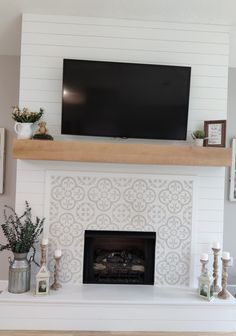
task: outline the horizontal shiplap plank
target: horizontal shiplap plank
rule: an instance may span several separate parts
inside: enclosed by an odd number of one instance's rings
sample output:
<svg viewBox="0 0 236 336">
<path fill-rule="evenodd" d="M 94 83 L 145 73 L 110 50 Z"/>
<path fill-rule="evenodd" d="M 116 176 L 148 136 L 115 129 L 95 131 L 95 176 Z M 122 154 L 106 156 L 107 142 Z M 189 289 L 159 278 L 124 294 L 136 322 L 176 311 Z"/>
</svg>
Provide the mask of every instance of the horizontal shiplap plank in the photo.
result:
<svg viewBox="0 0 236 336">
<path fill-rule="evenodd" d="M 210 221 L 204 220 L 202 221 L 198 221 L 198 233 L 203 232 L 201 233 L 210 232 L 216 232 L 223 233 L 223 222 L 221 221 Z"/>
<path fill-rule="evenodd" d="M 58 80 L 62 81 L 62 66 L 61 69 L 54 68 L 34 67 L 21 67 L 21 78 L 27 78 L 53 80 Z"/>
<path fill-rule="evenodd" d="M 17 195 L 16 199 L 16 203 L 20 201 L 28 201 L 33 204 L 37 204 L 43 206 L 44 204 L 45 197 L 44 193 L 38 194 L 40 193 L 34 193 L 30 192 L 30 193 L 26 191 L 24 192 L 19 192 L 17 189 L 16 193 Z M 17 180 L 17 184 L 18 186 L 18 182 Z"/>
<path fill-rule="evenodd" d="M 23 16 L 23 20 L 24 26 L 28 21 L 30 24 L 38 22 L 41 25 L 46 23 L 67 24 L 92 25 L 113 27 L 111 26 L 126 27 L 138 27 L 158 29 L 173 30 L 173 29 L 177 30 L 218 32 L 224 34 L 229 32 L 229 26 L 224 24 L 211 24 L 184 22 L 163 21 L 141 20 L 131 19 L 101 18 L 95 17 L 73 16 L 63 16 L 31 14 L 24 13 Z"/>
<path fill-rule="evenodd" d="M 37 216 L 38 217 L 41 219 L 44 217 L 44 209 L 43 204 L 41 204 L 33 203 L 31 199 L 30 198 L 29 204 L 32 209 L 31 213 L 33 218 Z M 17 211 L 17 213 L 24 213 L 25 209 L 25 203 L 21 201 L 20 201 L 15 204 L 15 207 Z"/>
<path fill-rule="evenodd" d="M 190 109 L 201 109 L 208 110 L 223 111 L 226 117 L 227 113 L 227 100 L 220 100 L 203 98 L 201 99 L 192 97 L 190 100 L 189 105 Z"/>
<path fill-rule="evenodd" d="M 223 183 L 221 181 L 220 186 L 218 184 L 214 184 L 214 187 L 211 188 L 204 186 L 204 183 L 200 183 L 202 184 L 202 187 L 199 187 L 198 190 L 198 194 L 199 198 L 203 199 L 213 199 L 224 200 L 224 185 L 222 186 Z"/>
<path fill-rule="evenodd" d="M 191 96 L 192 98 L 196 98 L 203 99 L 201 98 L 210 99 L 214 99 L 218 100 L 220 99 L 227 100 L 227 89 L 225 88 L 210 88 L 202 87 L 204 88 L 198 87 L 191 87 Z"/>
<path fill-rule="evenodd" d="M 195 121 L 193 120 L 201 120 L 203 123 L 203 120 L 218 120 L 225 119 L 226 117 L 226 115 L 224 111 L 220 110 L 213 110 L 215 109 L 210 110 L 204 109 L 205 110 L 195 109 L 191 109 L 189 112 L 189 118 L 191 118 L 191 123 Z M 189 125 L 191 125 L 190 122 Z"/>
<path fill-rule="evenodd" d="M 130 50 L 130 49 L 139 50 L 145 50 L 165 52 L 184 53 L 210 55 L 228 55 L 229 51 L 228 48 L 228 44 L 218 44 L 209 42 L 207 43 L 194 42 L 194 40 L 186 40 L 184 34 L 180 33 L 181 39 L 179 42 L 179 35 L 172 34 L 172 40 L 169 40 L 159 32 L 157 34 L 149 33 L 143 36 L 142 31 L 138 31 L 135 37 L 129 36 L 127 29 L 124 31 L 122 36 L 115 36 L 111 30 L 108 36 L 99 33 L 93 31 L 90 35 L 84 34 L 83 30 L 76 35 L 72 27 L 68 32 L 68 34 L 53 33 L 50 29 L 43 34 L 39 33 L 24 33 L 22 36 L 22 44 L 25 45 L 29 44 L 32 45 L 52 45 L 52 40 L 54 46 L 62 46 L 75 47 L 79 46 L 84 47 L 117 49 L 118 48 Z"/>
<path fill-rule="evenodd" d="M 78 46 L 73 47 L 69 46 L 57 46 L 52 44 L 50 45 L 31 45 L 23 44 L 21 50 L 22 55 L 32 55 L 49 56 L 53 57 L 58 56 L 65 58 L 71 58 L 78 57 L 76 58 L 86 59 L 93 55 L 94 59 L 105 58 L 105 60 L 124 61 L 143 61 L 144 63 L 155 59 L 155 63 L 160 62 L 167 62 L 170 64 L 176 64 L 180 63 L 185 64 L 198 64 L 209 65 L 207 64 L 228 66 L 228 55 L 209 55 L 174 52 L 160 51 L 139 49 L 125 48 L 119 46 L 111 48 L 110 46 L 104 47 L 100 46 L 96 47 Z"/>
<path fill-rule="evenodd" d="M 204 233 L 199 233 L 197 238 L 197 242 L 200 243 L 208 243 L 212 244 L 215 240 L 217 242 L 221 240 L 222 238 L 222 232 L 208 232 Z"/>
<path fill-rule="evenodd" d="M 21 183 L 28 182 L 33 182 L 37 181 L 37 183 L 44 183 L 45 181 L 45 172 L 42 170 L 31 171 L 30 174 L 27 174 L 24 169 L 17 169 L 17 178 Z"/>
<path fill-rule="evenodd" d="M 172 166 L 138 165 L 116 164 L 118 165 L 110 164 L 104 164 L 73 162 L 65 162 L 44 161 L 18 160 L 18 169 L 26 171 L 39 171 L 52 170 L 65 170 L 82 171 L 86 172 L 90 171 L 99 172 L 122 173 L 126 174 L 133 173 L 141 174 L 145 173 L 149 174 L 153 174 L 185 176 L 195 176 L 196 180 L 196 186 L 199 192 L 198 181 L 203 175 L 204 177 L 211 176 L 220 177 L 224 178 L 224 174 L 225 168 L 219 167 L 210 167 L 176 166 Z M 120 139 L 121 142 L 127 142 L 127 140 Z M 74 137 L 74 139 L 80 139 L 80 137 Z M 63 139 L 63 136 L 60 138 Z"/>
<path fill-rule="evenodd" d="M 30 69 L 30 71 L 34 71 L 42 69 L 46 72 L 49 68 L 62 73 L 63 59 L 67 57 L 48 56 L 28 55 L 22 55 L 21 60 L 21 67 Z M 207 65 L 197 65 L 192 62 L 188 64 L 182 62 L 179 63 L 175 62 L 176 65 L 185 66 L 191 66 L 191 76 L 206 77 L 222 77 L 227 80 L 228 72 L 228 66 L 216 65 L 209 64 Z M 140 63 L 169 65 L 169 63 L 164 61 L 162 62 L 159 61 L 154 57 L 144 61 L 140 59 L 138 62 Z M 93 56 L 89 55 L 91 56 L 84 59 L 90 60 L 97 60 L 97 61 L 106 59 L 104 57 L 96 58 L 94 54 Z M 117 55 L 116 61 L 125 62 L 136 62 L 133 60 L 123 59 L 119 59 L 119 55 Z M 82 59 L 84 58 L 76 56 L 74 57 L 70 56 L 70 59 Z M 109 61 L 115 61 L 110 59 Z"/>
<path fill-rule="evenodd" d="M 224 188 L 224 186 L 225 182 L 223 177 L 211 177 L 207 176 L 207 177 L 202 176 L 200 180 L 199 178 L 199 188 L 217 188 Z"/>
<path fill-rule="evenodd" d="M 61 92 L 62 90 L 62 80 L 56 79 L 45 79 L 27 78 L 22 78 L 21 81 L 21 90 L 31 90 L 50 91 Z"/>
<path fill-rule="evenodd" d="M 206 217 L 208 221 L 223 221 L 224 214 L 223 212 L 223 208 L 216 210 L 198 210 L 198 215 L 197 217 L 199 221 L 202 221 L 206 219 Z"/>
<path fill-rule="evenodd" d="M 223 88 L 226 90 L 227 90 L 228 84 L 228 78 L 219 76 L 220 77 L 214 76 L 193 76 L 192 74 L 191 79 L 191 85 L 192 87 L 213 88 Z"/>
<path fill-rule="evenodd" d="M 22 182 L 19 180 L 17 184 L 17 192 L 21 193 L 25 193 L 27 192 L 31 194 L 43 194 L 44 192 L 44 184 L 42 182 L 35 180 L 34 182 L 30 181 L 31 182 L 25 181 L 27 182 Z"/>
<path fill-rule="evenodd" d="M 224 206 L 224 200 L 212 199 L 200 199 L 198 203 L 198 208 L 201 210 L 215 210 L 222 209 Z"/>
</svg>

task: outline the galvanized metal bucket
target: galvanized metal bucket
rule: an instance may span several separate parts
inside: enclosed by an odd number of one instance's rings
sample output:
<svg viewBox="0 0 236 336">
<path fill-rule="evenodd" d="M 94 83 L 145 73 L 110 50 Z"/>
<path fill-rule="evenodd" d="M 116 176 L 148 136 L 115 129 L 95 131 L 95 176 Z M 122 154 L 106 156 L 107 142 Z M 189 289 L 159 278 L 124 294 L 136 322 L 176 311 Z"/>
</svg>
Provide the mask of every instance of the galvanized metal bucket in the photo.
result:
<svg viewBox="0 0 236 336">
<path fill-rule="evenodd" d="M 26 292 L 30 290 L 30 285 L 31 265 L 30 266 L 31 259 L 29 262 L 27 259 L 27 254 L 29 253 L 14 253 L 14 258 L 13 262 L 9 257 L 9 275 L 8 290 L 10 293 L 14 293 L 18 294 Z"/>
</svg>

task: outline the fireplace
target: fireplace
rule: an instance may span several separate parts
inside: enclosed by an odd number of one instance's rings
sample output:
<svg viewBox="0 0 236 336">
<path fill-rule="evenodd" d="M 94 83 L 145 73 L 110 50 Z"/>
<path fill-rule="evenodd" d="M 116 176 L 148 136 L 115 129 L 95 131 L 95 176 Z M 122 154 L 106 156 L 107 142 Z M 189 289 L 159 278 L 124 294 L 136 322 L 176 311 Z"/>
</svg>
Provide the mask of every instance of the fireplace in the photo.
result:
<svg viewBox="0 0 236 336">
<path fill-rule="evenodd" d="M 110 284 L 139 284 L 154 285 L 155 248 L 156 238 L 156 232 L 106 231 L 94 231 L 86 230 L 85 233 L 84 254 L 83 283 Z"/>
</svg>

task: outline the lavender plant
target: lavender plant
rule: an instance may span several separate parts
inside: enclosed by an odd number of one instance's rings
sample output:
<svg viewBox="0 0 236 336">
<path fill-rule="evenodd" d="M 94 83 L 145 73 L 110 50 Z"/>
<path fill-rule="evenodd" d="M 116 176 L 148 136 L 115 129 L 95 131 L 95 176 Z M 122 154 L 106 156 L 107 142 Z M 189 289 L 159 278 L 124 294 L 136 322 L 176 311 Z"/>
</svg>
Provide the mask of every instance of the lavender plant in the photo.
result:
<svg viewBox="0 0 236 336">
<path fill-rule="evenodd" d="M 28 253 L 33 248 L 33 259 L 34 261 L 35 249 L 35 245 L 38 241 L 39 236 L 43 233 L 43 225 L 45 218 L 41 219 L 40 220 L 37 216 L 34 222 L 32 219 L 31 208 L 26 200 L 26 207 L 24 213 L 19 217 L 14 210 L 10 207 L 5 205 L 4 210 L 4 221 L 1 225 L 2 230 L 7 240 L 7 243 L 3 244 L 0 243 L 0 251 L 6 250 L 10 250 L 14 253 Z"/>
</svg>

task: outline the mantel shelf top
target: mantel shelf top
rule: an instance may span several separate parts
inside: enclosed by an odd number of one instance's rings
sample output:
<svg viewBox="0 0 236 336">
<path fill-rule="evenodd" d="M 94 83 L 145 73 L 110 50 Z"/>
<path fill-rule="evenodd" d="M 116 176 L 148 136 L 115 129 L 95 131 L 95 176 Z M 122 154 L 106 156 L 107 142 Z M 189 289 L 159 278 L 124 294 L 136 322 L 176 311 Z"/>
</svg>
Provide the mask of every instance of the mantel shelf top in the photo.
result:
<svg viewBox="0 0 236 336">
<path fill-rule="evenodd" d="M 68 161 L 90 162 L 111 163 L 138 164 L 176 165 L 191 166 L 212 166 L 224 167 L 231 166 L 232 160 L 232 153 L 230 148 L 197 147 L 189 144 L 183 145 L 175 145 L 155 143 L 147 144 L 143 143 L 115 142 L 107 142 L 72 140 L 56 140 L 52 141 L 42 140 L 15 140 L 13 146 L 13 156 L 15 159 L 28 160 L 45 160 Z"/>
</svg>

